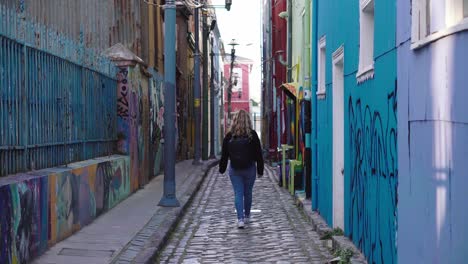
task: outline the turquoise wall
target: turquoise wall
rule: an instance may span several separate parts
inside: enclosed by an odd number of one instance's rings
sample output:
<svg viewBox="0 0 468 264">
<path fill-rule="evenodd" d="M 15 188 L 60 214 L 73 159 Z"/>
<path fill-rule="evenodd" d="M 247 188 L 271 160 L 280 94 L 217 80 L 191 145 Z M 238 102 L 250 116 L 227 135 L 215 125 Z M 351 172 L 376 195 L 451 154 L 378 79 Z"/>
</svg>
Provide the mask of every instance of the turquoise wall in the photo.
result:
<svg viewBox="0 0 468 264">
<path fill-rule="evenodd" d="M 396 263 L 397 186 L 398 178 L 397 153 L 397 116 L 396 83 L 397 57 L 395 41 L 396 27 L 396 1 L 375 1 L 375 12 L 374 77 L 358 85 L 356 76 L 359 59 L 359 1 L 318 0 L 318 39 L 326 35 L 326 98 L 317 101 L 318 127 L 318 174 L 319 178 L 318 203 L 318 210 L 331 227 L 333 223 L 333 180 L 332 165 L 333 156 L 332 55 L 342 44 L 344 48 L 344 105 L 345 202 L 345 232 L 362 251 L 370 263 Z"/>
</svg>

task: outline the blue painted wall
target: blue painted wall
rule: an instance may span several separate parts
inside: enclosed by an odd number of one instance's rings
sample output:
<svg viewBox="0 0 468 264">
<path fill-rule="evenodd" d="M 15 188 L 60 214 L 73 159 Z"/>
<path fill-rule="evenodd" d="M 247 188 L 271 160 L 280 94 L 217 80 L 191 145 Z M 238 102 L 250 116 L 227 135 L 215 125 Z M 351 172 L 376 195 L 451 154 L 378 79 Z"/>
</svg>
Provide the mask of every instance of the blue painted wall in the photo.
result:
<svg viewBox="0 0 468 264">
<path fill-rule="evenodd" d="M 397 153 L 397 88 L 396 84 L 397 70 L 397 55 L 395 42 L 396 26 L 396 14 L 395 1 L 375 1 L 375 40 L 374 49 L 375 77 L 358 85 L 356 77 L 359 59 L 359 1 L 318 0 L 318 39 L 326 35 L 326 98 L 317 101 L 318 127 L 318 164 L 319 186 L 318 209 L 329 225 L 333 226 L 333 156 L 332 55 L 340 46 L 344 45 L 344 72 L 345 78 L 344 99 L 345 205 L 345 232 L 362 251 L 370 263 L 396 263 L 397 199 L 398 170 Z"/>
<path fill-rule="evenodd" d="M 468 170 L 468 120 L 466 99 L 468 95 L 467 85 L 468 81 L 467 67 L 468 57 L 468 32 L 460 32 L 430 43 L 426 46 L 416 50 L 411 50 L 411 26 L 410 5 L 408 1 L 398 0 L 398 21 L 397 40 L 401 45 L 398 50 L 398 81 L 399 89 L 398 98 L 402 111 L 398 112 L 399 148 L 400 180 L 398 190 L 399 196 L 398 217 L 398 263 L 467 263 L 468 227 L 466 223 L 468 217 L 467 202 Z M 443 13 L 435 13 L 434 16 L 443 18 Z M 445 9 L 432 9 L 437 12 Z"/>
</svg>

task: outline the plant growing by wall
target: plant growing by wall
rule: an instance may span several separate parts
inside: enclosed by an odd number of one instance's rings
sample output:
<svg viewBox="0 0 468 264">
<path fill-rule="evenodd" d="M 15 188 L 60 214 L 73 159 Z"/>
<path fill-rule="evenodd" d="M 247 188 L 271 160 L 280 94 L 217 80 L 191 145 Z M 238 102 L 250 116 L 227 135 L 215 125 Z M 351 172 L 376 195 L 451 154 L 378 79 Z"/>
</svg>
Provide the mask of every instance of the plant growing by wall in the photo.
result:
<svg viewBox="0 0 468 264">
<path fill-rule="evenodd" d="M 320 239 L 323 240 L 327 240 L 331 239 L 334 236 L 343 236 L 344 234 L 343 230 L 340 228 L 335 228 L 332 230 L 326 231 L 321 237 Z"/>
<path fill-rule="evenodd" d="M 352 250 L 348 248 L 344 249 L 339 249 L 335 250 L 333 254 L 336 258 L 334 263 L 342 264 L 346 264 L 350 263 L 350 261 L 353 255 L 354 254 Z"/>
</svg>

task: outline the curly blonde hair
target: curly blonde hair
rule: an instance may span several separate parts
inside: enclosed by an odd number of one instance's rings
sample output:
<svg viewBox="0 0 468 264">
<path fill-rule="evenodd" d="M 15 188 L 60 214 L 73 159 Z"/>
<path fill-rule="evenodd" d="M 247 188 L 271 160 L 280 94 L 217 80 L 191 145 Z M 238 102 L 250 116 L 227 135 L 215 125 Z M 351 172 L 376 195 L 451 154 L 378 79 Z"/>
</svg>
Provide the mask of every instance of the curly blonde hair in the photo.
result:
<svg viewBox="0 0 468 264">
<path fill-rule="evenodd" d="M 230 131 L 233 137 L 239 137 L 246 136 L 250 138 L 251 137 L 252 125 L 250 116 L 248 112 L 244 110 L 240 110 L 234 118 L 231 127 Z"/>
</svg>

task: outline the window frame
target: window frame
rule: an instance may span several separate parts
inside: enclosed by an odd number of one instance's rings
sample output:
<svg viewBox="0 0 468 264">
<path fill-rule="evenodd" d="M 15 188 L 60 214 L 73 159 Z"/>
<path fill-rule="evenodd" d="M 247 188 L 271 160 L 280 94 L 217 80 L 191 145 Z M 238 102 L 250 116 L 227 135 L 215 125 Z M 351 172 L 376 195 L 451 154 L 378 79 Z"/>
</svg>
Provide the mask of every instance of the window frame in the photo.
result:
<svg viewBox="0 0 468 264">
<path fill-rule="evenodd" d="M 375 0 L 360 0 L 359 8 L 360 8 L 359 12 L 360 38 L 359 58 L 358 71 L 356 77 L 359 84 L 369 79 L 373 79 L 374 75 L 374 68 L 375 60 L 374 62 L 375 44 Z M 371 12 L 373 17 L 372 22 L 372 29 L 368 31 L 364 31 L 363 28 L 368 28 L 371 26 L 367 24 L 364 25 L 365 21 L 364 16 L 368 16 Z M 368 45 L 363 45 L 364 41 L 369 41 Z"/>
<path fill-rule="evenodd" d="M 326 93 L 326 40 L 326 36 L 324 36 L 319 39 L 318 46 L 318 67 L 317 71 L 318 75 L 318 82 L 316 96 L 317 94 L 318 99 L 325 99 Z M 322 54 L 322 50 L 323 52 L 325 54 Z"/>
<path fill-rule="evenodd" d="M 442 38 L 460 32 L 468 30 L 468 14 L 465 18 L 464 9 L 464 0 L 443 0 L 445 3 L 445 27 L 441 30 L 431 33 L 430 24 L 428 26 L 428 20 L 432 14 L 428 14 L 428 0 L 413 0 L 411 8 L 412 12 L 411 13 L 411 49 L 416 50 Z M 449 14 L 455 10 L 457 14 Z"/>
</svg>

